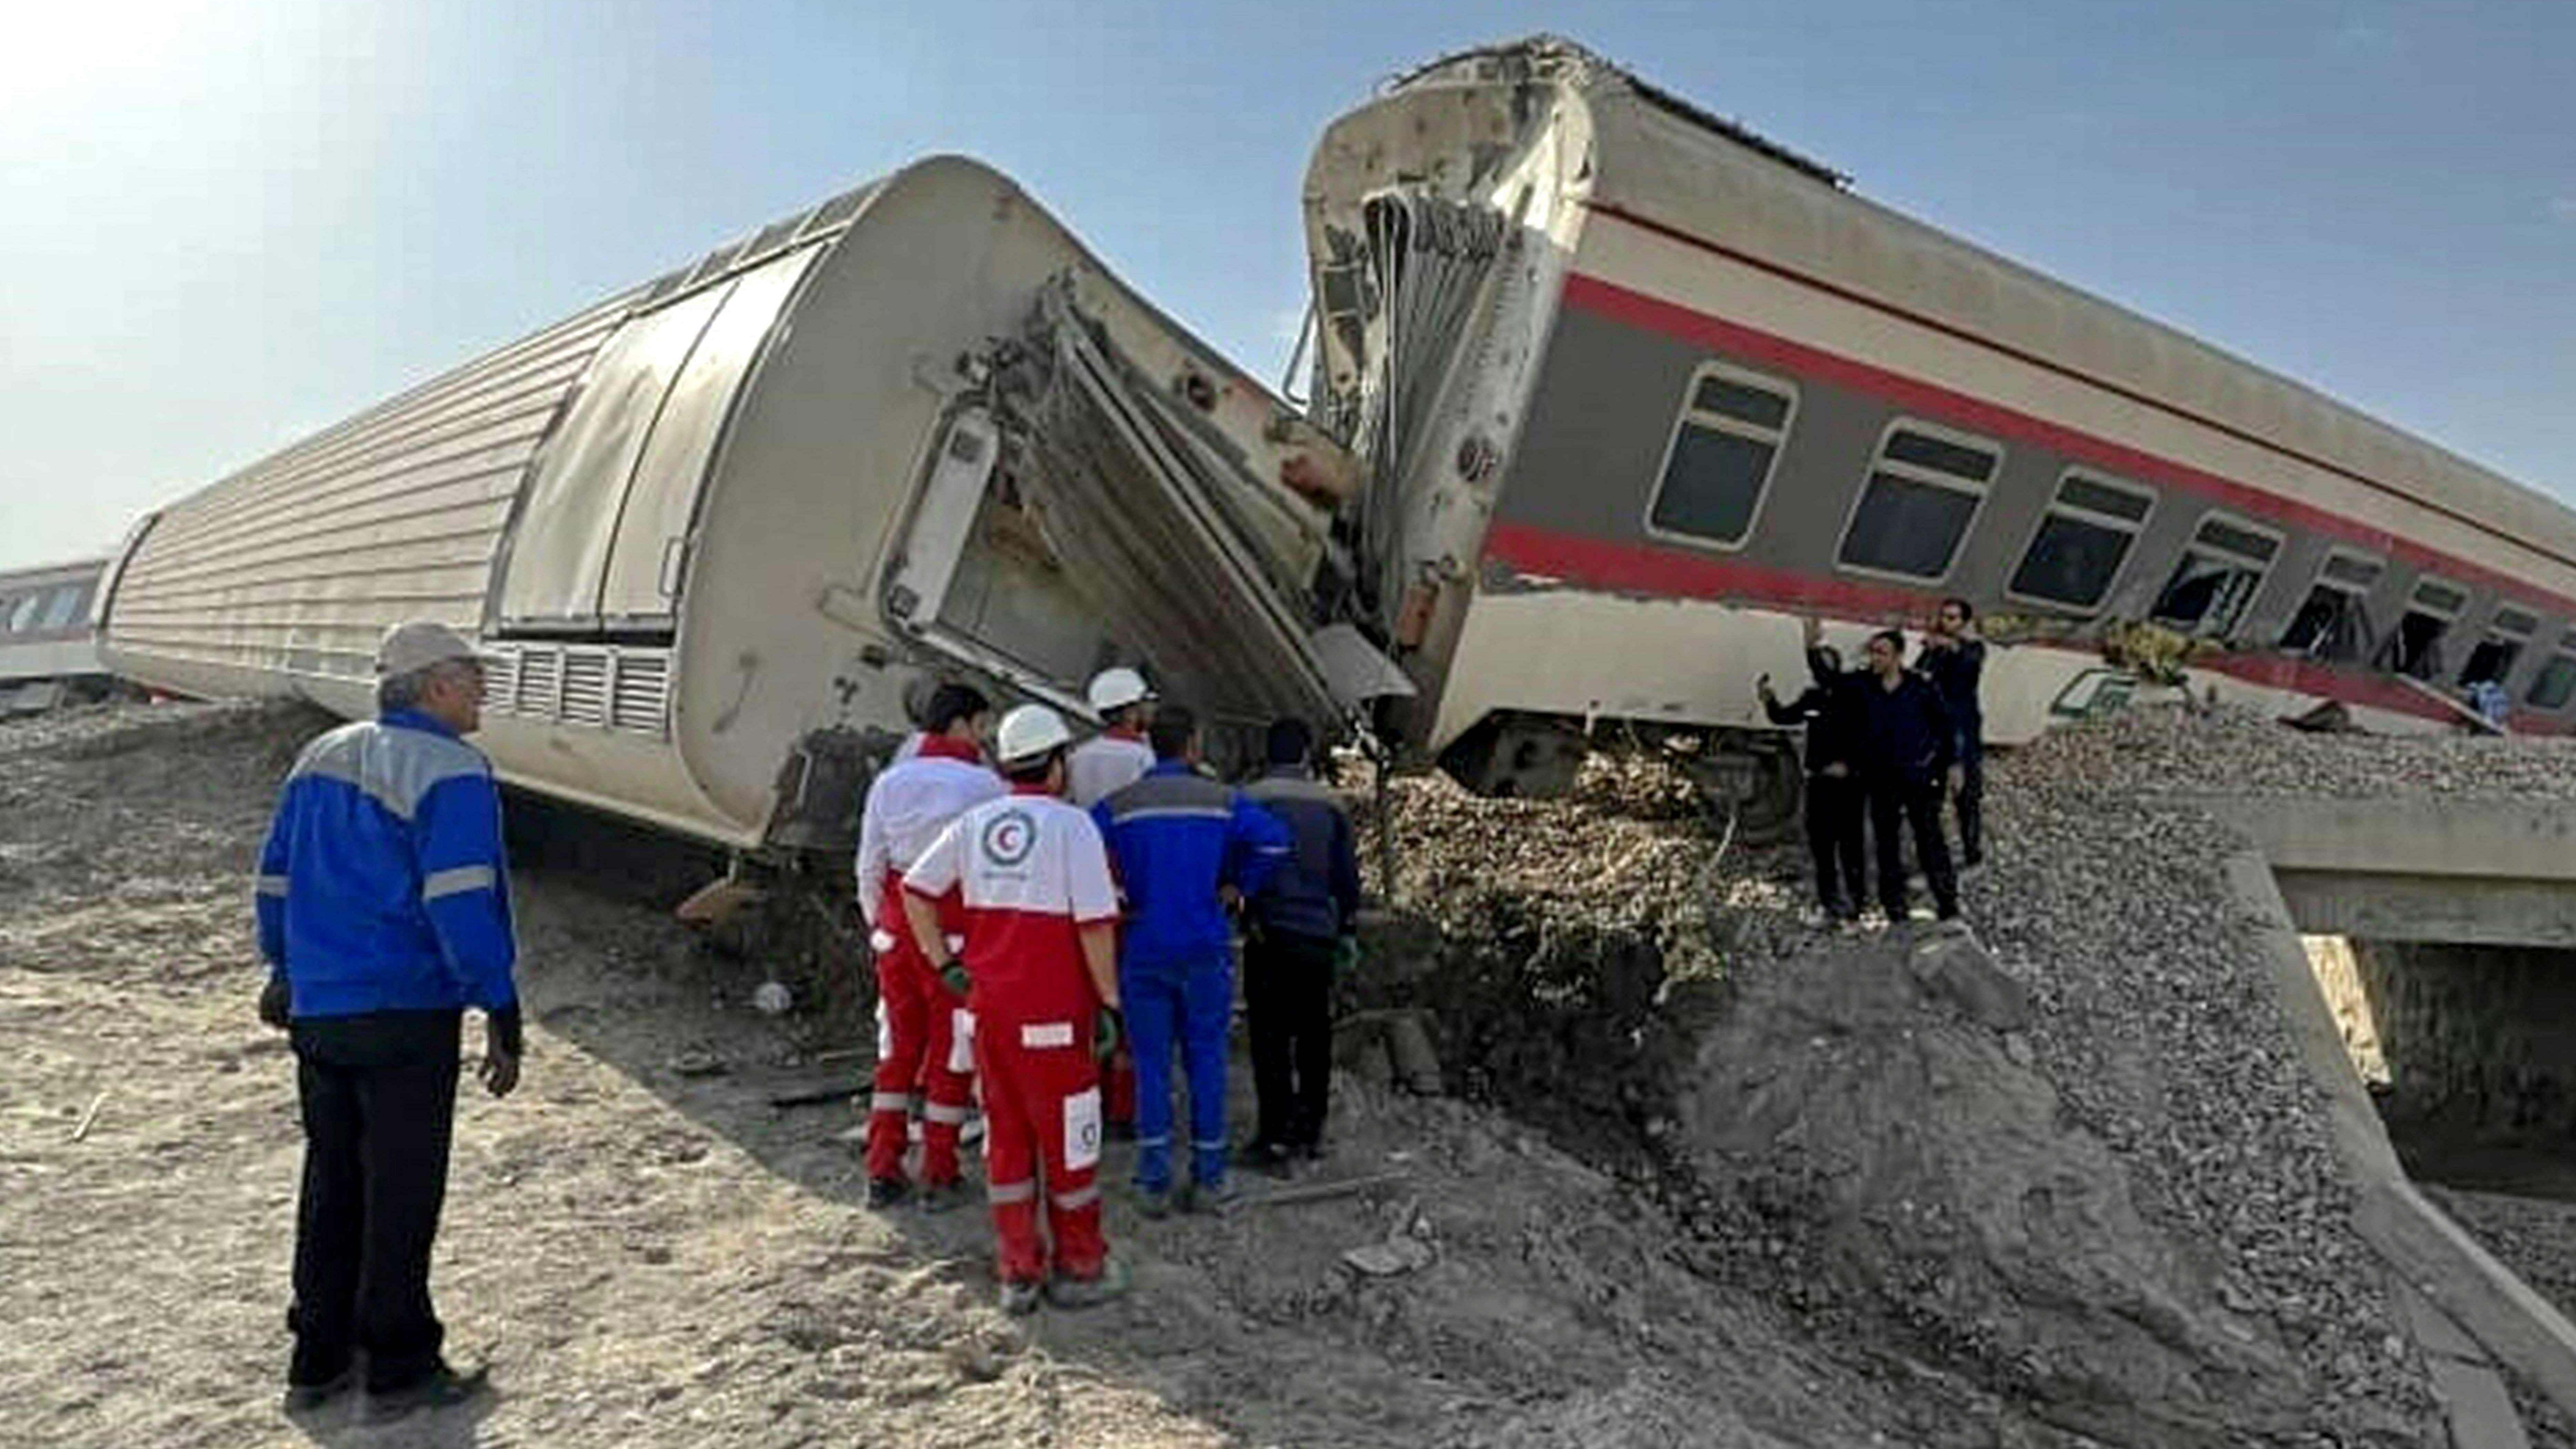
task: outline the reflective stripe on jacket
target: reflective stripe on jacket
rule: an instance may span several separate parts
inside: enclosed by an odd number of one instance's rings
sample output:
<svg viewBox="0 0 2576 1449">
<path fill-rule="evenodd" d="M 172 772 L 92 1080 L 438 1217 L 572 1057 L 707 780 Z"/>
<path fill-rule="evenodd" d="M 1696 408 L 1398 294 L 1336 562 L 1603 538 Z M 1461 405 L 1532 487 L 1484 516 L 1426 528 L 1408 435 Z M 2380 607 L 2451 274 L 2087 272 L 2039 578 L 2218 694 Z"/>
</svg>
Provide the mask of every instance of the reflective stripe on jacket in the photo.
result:
<svg viewBox="0 0 2576 1449">
<path fill-rule="evenodd" d="M 1248 897 L 1258 890 L 1289 852 L 1290 838 L 1284 825 L 1237 790 L 1199 775 L 1181 761 L 1162 761 L 1142 779 L 1110 795 L 1092 809 L 1127 901 L 1126 925 L 1121 934 L 1122 962 L 1185 966 L 1223 955 L 1232 935 L 1218 896 L 1220 886 L 1231 885 Z"/>
<path fill-rule="evenodd" d="M 336 728 L 309 744 L 286 779 L 261 856 L 256 901 L 261 952 L 288 980 L 295 1017 L 330 1017 L 384 1011 L 515 1005 L 515 952 L 498 790 L 486 757 L 427 715 L 406 710 Z"/>
</svg>

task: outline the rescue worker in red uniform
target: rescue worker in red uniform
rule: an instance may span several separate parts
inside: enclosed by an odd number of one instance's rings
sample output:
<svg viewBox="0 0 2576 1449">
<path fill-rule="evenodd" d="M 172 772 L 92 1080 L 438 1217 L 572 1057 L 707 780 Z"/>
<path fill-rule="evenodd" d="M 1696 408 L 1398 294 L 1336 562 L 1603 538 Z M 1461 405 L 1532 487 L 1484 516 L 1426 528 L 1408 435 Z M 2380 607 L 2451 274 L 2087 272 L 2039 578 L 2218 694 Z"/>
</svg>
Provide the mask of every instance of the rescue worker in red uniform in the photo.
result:
<svg viewBox="0 0 2576 1449">
<path fill-rule="evenodd" d="M 985 696 L 967 685 L 940 686 L 929 701 L 915 753 L 879 773 L 864 801 L 856 866 L 858 900 L 870 926 L 878 988 L 878 1050 L 867 1125 L 867 1201 L 871 1207 L 891 1206 L 910 1193 L 903 1167 L 912 1111 L 922 1118 L 921 1200 L 932 1211 L 951 1209 L 964 1199 L 958 1140 L 968 1112 L 973 1067 L 967 1003 L 940 980 L 929 963 L 953 953 L 947 944 L 926 957 L 907 930 L 900 878 L 948 825 L 969 807 L 1001 796 L 1007 787 L 982 761 L 980 743 L 992 709 Z M 954 900 L 941 906 L 952 938 L 959 928 Z"/>
<path fill-rule="evenodd" d="M 1086 1307 L 1125 1292 L 1128 1273 L 1109 1253 L 1100 1223 L 1101 1092 L 1094 1044 L 1117 1032 L 1116 932 L 1119 909 L 1103 842 L 1090 817 L 1062 800 L 1071 733 L 1061 717 L 1043 705 L 1023 705 L 1003 717 L 995 752 L 1011 794 L 966 810 L 904 875 L 904 908 L 913 938 L 944 980 L 966 988 L 973 1019 L 973 1053 L 985 1100 L 987 1192 L 997 1236 L 1001 1307 L 1008 1313 L 1029 1313 L 1043 1296 L 1061 1307 Z M 963 958 L 948 953 L 936 902 L 954 891 L 962 904 Z M 1040 1201 L 1044 1201 L 1047 1236 L 1040 1235 Z"/>
</svg>

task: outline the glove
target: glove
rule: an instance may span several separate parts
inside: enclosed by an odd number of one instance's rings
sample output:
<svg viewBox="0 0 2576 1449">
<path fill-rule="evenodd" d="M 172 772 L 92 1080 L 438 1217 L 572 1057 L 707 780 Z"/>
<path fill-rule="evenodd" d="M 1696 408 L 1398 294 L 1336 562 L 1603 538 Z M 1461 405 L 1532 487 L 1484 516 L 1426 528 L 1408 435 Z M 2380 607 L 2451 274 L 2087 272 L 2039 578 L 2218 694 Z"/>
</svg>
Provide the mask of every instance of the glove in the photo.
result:
<svg viewBox="0 0 2576 1449">
<path fill-rule="evenodd" d="M 291 988 L 284 974 L 272 974 L 259 995 L 257 1009 L 258 1019 L 268 1026 L 283 1030 L 291 1026 Z"/>
<path fill-rule="evenodd" d="M 951 957 L 937 969 L 939 977 L 951 992 L 961 998 L 969 995 L 972 983 L 971 975 L 960 959 Z"/>
<path fill-rule="evenodd" d="M 1113 1054 L 1118 1044 L 1123 1038 L 1123 1018 L 1118 1009 L 1104 1006 L 1097 1011 L 1095 1019 L 1095 1039 L 1093 1048 L 1096 1059 L 1105 1061 Z"/>
<path fill-rule="evenodd" d="M 1334 970 L 1338 974 L 1346 974 L 1356 970 L 1361 961 L 1361 947 L 1356 935 L 1344 934 L 1337 939 L 1333 961 Z"/>
<path fill-rule="evenodd" d="M 487 1011 L 487 1039 L 508 1056 L 516 1058 L 524 1055 L 523 1020 L 520 1007 L 512 1006 Z"/>
</svg>

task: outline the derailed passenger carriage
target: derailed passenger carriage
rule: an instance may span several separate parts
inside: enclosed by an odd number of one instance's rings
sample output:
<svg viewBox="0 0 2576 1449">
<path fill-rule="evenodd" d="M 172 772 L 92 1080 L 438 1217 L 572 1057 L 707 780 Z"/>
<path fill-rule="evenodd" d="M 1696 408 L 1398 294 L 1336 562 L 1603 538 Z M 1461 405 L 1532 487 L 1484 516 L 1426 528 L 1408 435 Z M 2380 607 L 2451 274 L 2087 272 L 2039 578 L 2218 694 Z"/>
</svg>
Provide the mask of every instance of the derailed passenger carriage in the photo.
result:
<svg viewBox="0 0 2576 1449">
<path fill-rule="evenodd" d="M 484 744 L 513 782 L 734 847 L 846 850 L 864 781 L 909 730 L 906 703 L 929 677 L 964 674 L 1078 711 L 1080 681 L 1111 662 L 1149 661 L 1169 689 L 1240 725 L 1280 712 L 1338 713 L 1328 676 L 1356 652 L 1347 638 L 1310 639 L 1310 596 L 1338 574 L 1329 517 L 1357 476 L 1343 451 L 1120 284 L 1009 180 L 973 162 L 940 157 L 829 201 L 475 361 L 178 502 L 141 523 L 119 557 L 102 629 L 121 672 L 184 693 L 301 695 L 348 716 L 372 709 L 371 649 L 387 624 L 427 616 L 471 631 L 491 657 Z"/>
<path fill-rule="evenodd" d="M 112 693 L 113 682 L 98 654 L 92 620 L 105 560 L 89 560 L 0 571 L 0 718 L 41 712 L 65 705 L 97 701 Z"/>
<path fill-rule="evenodd" d="M 2509 690 L 2519 729 L 2564 730 L 2576 695 L 2576 513 L 2304 388 L 1856 197 L 1833 172 L 1650 87 L 1568 44 L 1541 39 L 1436 61 L 1329 127 L 1310 166 L 1305 197 L 1317 320 L 1313 412 L 1369 469 L 1353 542 L 1359 616 L 1421 687 L 1403 727 L 1472 786 L 1538 792 L 1563 786 L 1588 739 L 1610 732 L 1680 744 L 1758 820 L 1786 818 L 1797 776 L 1757 711 L 1754 677 L 1801 675 L 1798 614 L 1819 613 L 1848 658 L 1867 629 L 1926 618 L 1943 595 L 1966 596 L 1991 623 L 1985 728 L 2004 743 L 2118 699 L 2141 681 L 2103 659 L 2106 635 L 2185 643 L 2188 684 L 2281 713 L 2338 700 L 2367 728 L 2436 729 L 2460 718 L 2459 690 L 2485 680 Z"/>
</svg>

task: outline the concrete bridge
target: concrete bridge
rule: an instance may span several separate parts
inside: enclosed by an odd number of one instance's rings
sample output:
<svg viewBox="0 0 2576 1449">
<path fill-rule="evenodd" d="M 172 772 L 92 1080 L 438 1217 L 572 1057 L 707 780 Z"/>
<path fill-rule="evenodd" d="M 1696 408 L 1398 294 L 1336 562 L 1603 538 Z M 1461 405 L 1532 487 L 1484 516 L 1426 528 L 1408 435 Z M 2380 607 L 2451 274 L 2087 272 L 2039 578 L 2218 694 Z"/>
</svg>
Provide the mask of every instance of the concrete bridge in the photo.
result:
<svg viewBox="0 0 2576 1449">
<path fill-rule="evenodd" d="M 2506 799 L 2198 797 L 2178 798 L 2238 829 L 2254 846 L 2226 864 L 2231 892 L 2253 921 L 2293 1036 L 2329 1103 L 2340 1152 L 2360 1188 L 2355 1224 L 2391 1270 L 2459 1449 L 2518 1449 L 2528 1444 L 2496 1369 L 2508 1364 L 2564 1413 L 2576 1413 L 2576 1328 L 2414 1189 L 2381 1120 L 2381 1110 L 2447 1116 L 2467 1130 L 2562 1135 L 2576 1130 L 2576 803 Z M 2387 1098 L 2371 1101 L 2298 934 L 2348 936 L 2391 1081 Z"/>
<path fill-rule="evenodd" d="M 2356 799 L 2194 796 L 2177 797 L 2245 833 L 2265 859 L 2294 922 L 2302 932 L 2380 942 L 2576 949 L 2576 801 L 2399 797 Z"/>
</svg>

